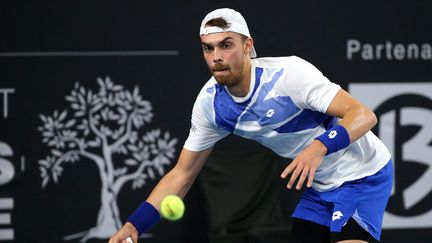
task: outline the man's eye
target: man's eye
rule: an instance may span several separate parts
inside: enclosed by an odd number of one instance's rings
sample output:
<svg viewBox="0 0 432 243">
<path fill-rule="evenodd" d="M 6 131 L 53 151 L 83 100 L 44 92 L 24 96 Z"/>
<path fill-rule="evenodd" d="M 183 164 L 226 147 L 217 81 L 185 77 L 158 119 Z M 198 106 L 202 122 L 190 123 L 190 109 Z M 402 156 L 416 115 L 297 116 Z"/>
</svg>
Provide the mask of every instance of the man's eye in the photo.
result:
<svg viewBox="0 0 432 243">
<path fill-rule="evenodd" d="M 205 52 L 208 52 L 212 49 L 207 46 L 202 46 L 202 50 Z"/>
<path fill-rule="evenodd" d="M 231 43 L 225 43 L 223 46 L 223 48 L 228 49 L 231 47 Z"/>
</svg>

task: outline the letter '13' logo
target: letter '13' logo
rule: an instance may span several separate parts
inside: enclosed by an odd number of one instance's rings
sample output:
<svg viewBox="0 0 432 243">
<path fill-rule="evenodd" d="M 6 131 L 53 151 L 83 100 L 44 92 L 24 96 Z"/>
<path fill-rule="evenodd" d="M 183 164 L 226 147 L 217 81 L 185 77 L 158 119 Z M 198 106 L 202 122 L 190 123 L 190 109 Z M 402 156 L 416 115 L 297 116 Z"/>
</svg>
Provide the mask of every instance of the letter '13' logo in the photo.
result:
<svg viewBox="0 0 432 243">
<path fill-rule="evenodd" d="M 385 144 L 391 153 L 395 166 L 395 178 L 391 197 L 387 206 L 383 224 L 384 228 L 419 228 L 432 227 L 432 110 L 432 93 L 427 91 L 432 89 L 432 83 L 408 83 L 399 84 L 391 83 L 369 84 L 350 84 L 350 93 L 376 112 L 379 122 L 373 131 Z"/>
</svg>

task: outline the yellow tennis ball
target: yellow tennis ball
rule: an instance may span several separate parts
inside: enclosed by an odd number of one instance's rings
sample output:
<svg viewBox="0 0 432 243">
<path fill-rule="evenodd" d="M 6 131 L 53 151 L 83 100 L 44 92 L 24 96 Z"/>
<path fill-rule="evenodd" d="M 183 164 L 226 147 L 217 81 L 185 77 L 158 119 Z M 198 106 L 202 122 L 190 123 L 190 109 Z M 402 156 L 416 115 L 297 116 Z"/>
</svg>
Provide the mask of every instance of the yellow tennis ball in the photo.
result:
<svg viewBox="0 0 432 243">
<path fill-rule="evenodd" d="M 185 206 L 182 199 L 179 197 L 175 195 L 168 195 L 161 201 L 160 208 L 161 213 L 162 217 L 163 217 L 168 220 L 174 221 L 178 220 L 183 217 L 185 209 Z"/>
</svg>

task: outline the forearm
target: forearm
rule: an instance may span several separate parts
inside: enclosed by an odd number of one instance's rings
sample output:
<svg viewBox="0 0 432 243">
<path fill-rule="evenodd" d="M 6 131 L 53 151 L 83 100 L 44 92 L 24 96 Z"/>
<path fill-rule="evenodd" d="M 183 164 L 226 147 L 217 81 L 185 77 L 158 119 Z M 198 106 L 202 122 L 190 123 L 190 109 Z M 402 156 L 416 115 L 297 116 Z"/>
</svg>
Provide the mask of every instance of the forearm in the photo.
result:
<svg viewBox="0 0 432 243">
<path fill-rule="evenodd" d="M 191 175 L 186 175 L 179 173 L 178 168 L 174 167 L 171 171 L 164 176 L 153 190 L 146 201 L 150 203 L 159 211 L 159 206 L 161 201 L 168 195 L 177 195 L 182 198 L 186 195 L 190 188 L 195 178 Z"/>
<path fill-rule="evenodd" d="M 339 125 L 343 126 L 349 134 L 350 142 L 352 142 L 356 140 L 362 136 L 375 126 L 377 122 L 377 119 L 375 115 L 370 109 L 353 98 L 344 90 L 340 90 L 335 97 L 329 106 L 327 110 L 326 114 L 336 117 L 341 118 Z"/>
<path fill-rule="evenodd" d="M 194 152 L 184 149 L 182 151 L 175 167 L 161 179 L 146 201 L 141 204 L 128 218 L 128 220 L 131 224 L 125 225 L 125 230 L 132 231 L 128 227 L 132 228 L 137 231 L 137 235 L 138 235 L 146 231 L 160 220 L 160 202 L 167 196 L 172 194 L 184 197 L 191 186 L 206 159 L 211 151 L 211 148 L 198 152 Z"/>
<path fill-rule="evenodd" d="M 212 148 L 199 152 L 194 152 L 183 149 L 180 154 L 179 159 L 175 167 L 161 179 L 150 195 L 146 201 L 150 203 L 159 210 L 159 205 L 163 198 L 169 195 L 173 194 L 178 196 L 182 198 L 186 195 L 193 183 L 195 179 L 202 167 L 208 156 L 212 150 Z"/>
<path fill-rule="evenodd" d="M 350 108 L 346 111 L 345 115 L 341 120 L 339 124 L 343 126 L 347 131 L 350 138 L 350 143 L 356 140 L 362 136 L 370 130 L 376 125 L 377 121 L 375 114 L 364 106 L 360 106 L 355 106 Z"/>
</svg>

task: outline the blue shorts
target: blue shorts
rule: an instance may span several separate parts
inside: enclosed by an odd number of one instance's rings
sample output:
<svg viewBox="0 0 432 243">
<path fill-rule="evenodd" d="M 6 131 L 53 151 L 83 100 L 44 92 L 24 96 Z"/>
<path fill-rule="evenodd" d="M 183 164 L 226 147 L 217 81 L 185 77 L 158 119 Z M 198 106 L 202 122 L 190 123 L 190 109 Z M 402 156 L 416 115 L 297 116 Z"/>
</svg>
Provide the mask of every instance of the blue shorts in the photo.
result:
<svg viewBox="0 0 432 243">
<path fill-rule="evenodd" d="M 391 160 L 383 168 L 373 175 L 356 180 L 346 182 L 338 188 L 331 191 L 323 192 L 319 192 L 309 187 L 303 195 L 294 212 L 292 217 L 306 220 L 329 227 L 331 232 L 340 232 L 342 228 L 351 217 L 363 228 L 379 241 L 381 232 L 384 213 L 391 192 L 393 179 L 393 163 Z"/>
</svg>

